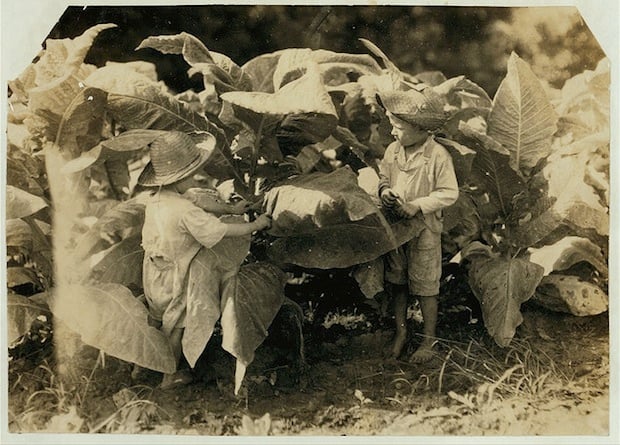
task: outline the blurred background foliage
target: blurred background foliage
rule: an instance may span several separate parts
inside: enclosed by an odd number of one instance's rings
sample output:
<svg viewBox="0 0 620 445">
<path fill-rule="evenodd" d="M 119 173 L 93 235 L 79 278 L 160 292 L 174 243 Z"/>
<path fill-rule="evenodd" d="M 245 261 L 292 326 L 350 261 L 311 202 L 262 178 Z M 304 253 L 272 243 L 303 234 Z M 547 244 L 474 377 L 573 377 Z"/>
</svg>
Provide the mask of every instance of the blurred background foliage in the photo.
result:
<svg viewBox="0 0 620 445">
<path fill-rule="evenodd" d="M 142 40 L 151 35 L 174 34 L 184 31 L 197 36 L 210 50 L 226 54 L 240 66 L 255 56 L 285 48 L 298 47 L 322 48 L 339 52 L 366 53 L 358 38 L 366 38 L 378 45 L 399 68 L 412 74 L 424 71 L 441 71 L 448 77 L 464 75 L 483 87 L 492 97 L 506 71 L 506 61 L 513 50 L 530 64 L 538 77 L 553 87 L 560 88 L 565 80 L 586 69 L 593 69 L 604 54 L 575 7 L 537 7 L 519 8 L 497 7 L 375 6 L 211 5 L 207 6 L 107 6 L 69 7 L 47 37 L 56 39 L 77 36 L 96 23 L 114 23 L 119 25 L 98 37 L 86 61 L 102 67 L 107 61 L 148 60 L 156 64 L 160 78 L 172 89 L 178 92 L 191 88 L 198 90 L 202 88 L 202 78 L 188 79 L 186 72 L 188 67 L 180 56 L 164 56 L 151 49 L 135 50 Z"/>
</svg>

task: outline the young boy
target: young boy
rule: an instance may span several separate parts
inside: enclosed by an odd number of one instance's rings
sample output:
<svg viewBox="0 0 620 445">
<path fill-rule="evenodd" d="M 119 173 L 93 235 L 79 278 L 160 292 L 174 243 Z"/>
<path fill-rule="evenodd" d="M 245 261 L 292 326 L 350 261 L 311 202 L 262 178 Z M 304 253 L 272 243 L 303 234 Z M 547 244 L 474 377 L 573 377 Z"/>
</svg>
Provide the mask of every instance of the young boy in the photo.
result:
<svg viewBox="0 0 620 445">
<path fill-rule="evenodd" d="M 211 137 L 206 142 L 207 149 L 199 148 L 187 134 L 180 132 L 166 132 L 150 144 L 150 162 L 139 176 L 138 183 L 154 190 L 146 205 L 144 226 L 142 232 L 142 243 L 144 250 L 143 277 L 144 291 L 151 319 L 168 337 L 177 364 L 184 352 L 190 366 L 194 365 L 211 334 L 219 312 L 220 294 L 226 279 L 238 272 L 239 264 L 228 258 L 238 256 L 232 252 L 225 259 L 213 253 L 213 249 L 225 238 L 246 236 L 270 226 L 270 217 L 261 214 L 254 222 L 225 223 L 216 216 L 225 212 L 242 214 L 245 209 L 244 204 L 227 207 L 225 203 L 208 202 L 199 207 L 200 196 L 185 196 L 187 192 L 198 185 L 196 175 L 208 160 L 216 140 Z M 161 385 L 162 390 L 192 382 L 191 373 L 186 369 L 179 369 L 175 372 L 164 375 Z M 201 338 L 184 338 L 185 330 L 191 323 L 192 329 L 191 336 L 197 328 Z M 209 311 L 210 305 L 215 310 Z"/>
<path fill-rule="evenodd" d="M 431 359 L 437 321 L 439 284 L 441 276 L 441 254 L 442 210 L 455 202 L 458 197 L 458 184 L 450 155 L 445 148 L 436 142 L 432 134 L 445 122 L 442 99 L 429 88 L 421 92 L 414 90 L 383 93 L 379 96 L 393 127 L 391 134 L 397 139 L 388 146 L 380 165 L 380 179 L 378 191 L 383 206 L 404 218 L 422 218 L 426 227 L 409 241 L 385 256 L 385 280 L 389 283 L 394 303 L 396 333 L 391 350 L 391 357 L 395 359 L 399 357 L 406 342 L 407 335 L 406 318 L 408 294 L 418 298 L 424 321 L 424 337 L 420 346 L 410 358 L 410 362 L 423 362 Z"/>
</svg>

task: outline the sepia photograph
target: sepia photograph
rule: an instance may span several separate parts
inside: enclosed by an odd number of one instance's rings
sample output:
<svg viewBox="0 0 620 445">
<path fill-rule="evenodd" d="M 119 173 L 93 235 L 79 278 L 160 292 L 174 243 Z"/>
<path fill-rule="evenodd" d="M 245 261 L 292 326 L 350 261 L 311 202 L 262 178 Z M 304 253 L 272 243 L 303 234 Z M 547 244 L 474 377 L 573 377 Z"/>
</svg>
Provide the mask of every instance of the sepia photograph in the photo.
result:
<svg viewBox="0 0 620 445">
<path fill-rule="evenodd" d="M 1 248 L 6 257 L 1 294 L 0 444 L 154 443 L 505 443 L 618 444 L 618 304 L 616 219 L 617 153 L 618 5 L 609 1 L 594 5 L 559 3 L 373 2 L 344 5 L 321 3 L 87 2 L 80 4 L 2 1 L 2 178 Z"/>
</svg>

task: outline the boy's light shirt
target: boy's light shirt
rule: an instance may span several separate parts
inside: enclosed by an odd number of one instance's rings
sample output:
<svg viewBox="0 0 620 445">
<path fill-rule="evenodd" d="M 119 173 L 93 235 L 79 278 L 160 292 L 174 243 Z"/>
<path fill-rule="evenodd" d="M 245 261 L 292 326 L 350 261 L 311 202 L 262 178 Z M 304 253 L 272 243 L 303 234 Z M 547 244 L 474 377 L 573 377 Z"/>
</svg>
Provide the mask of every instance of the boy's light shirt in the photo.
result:
<svg viewBox="0 0 620 445">
<path fill-rule="evenodd" d="M 453 204 L 458 198 L 458 184 L 451 157 L 445 148 L 435 141 L 433 137 L 429 137 L 420 148 L 407 157 L 403 147 L 397 140 L 389 145 L 379 166 L 381 175 L 389 181 L 390 187 L 406 202 L 419 205 L 426 222 L 432 230 L 437 232 L 442 230 L 441 210 Z M 425 157 L 425 152 L 431 154 Z"/>
</svg>

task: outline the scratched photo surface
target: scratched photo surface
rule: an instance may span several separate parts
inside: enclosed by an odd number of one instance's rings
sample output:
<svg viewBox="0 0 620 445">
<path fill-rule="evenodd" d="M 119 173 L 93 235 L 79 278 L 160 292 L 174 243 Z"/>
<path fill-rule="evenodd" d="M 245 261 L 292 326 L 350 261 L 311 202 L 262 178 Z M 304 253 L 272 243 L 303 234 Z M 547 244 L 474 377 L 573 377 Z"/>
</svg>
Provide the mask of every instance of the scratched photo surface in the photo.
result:
<svg viewBox="0 0 620 445">
<path fill-rule="evenodd" d="M 618 203 L 609 185 L 614 170 L 614 60 L 598 30 L 576 6 L 353 5 L 233 4 L 130 4 L 65 6 L 44 25 L 32 25 L 40 39 L 21 65 L 5 64 L 6 100 L 3 107 L 4 215 L 6 291 L 3 296 L 2 442 L 17 443 L 32 439 L 45 443 L 195 443 L 228 439 L 244 443 L 276 443 L 288 436 L 301 443 L 415 443 L 551 443 L 565 436 L 590 443 L 612 443 L 618 439 L 616 394 L 614 291 L 611 209 Z M 2 42 L 3 61 L 19 47 L 4 35 Z M 3 27 L 18 11 L 3 5 Z"/>
</svg>

